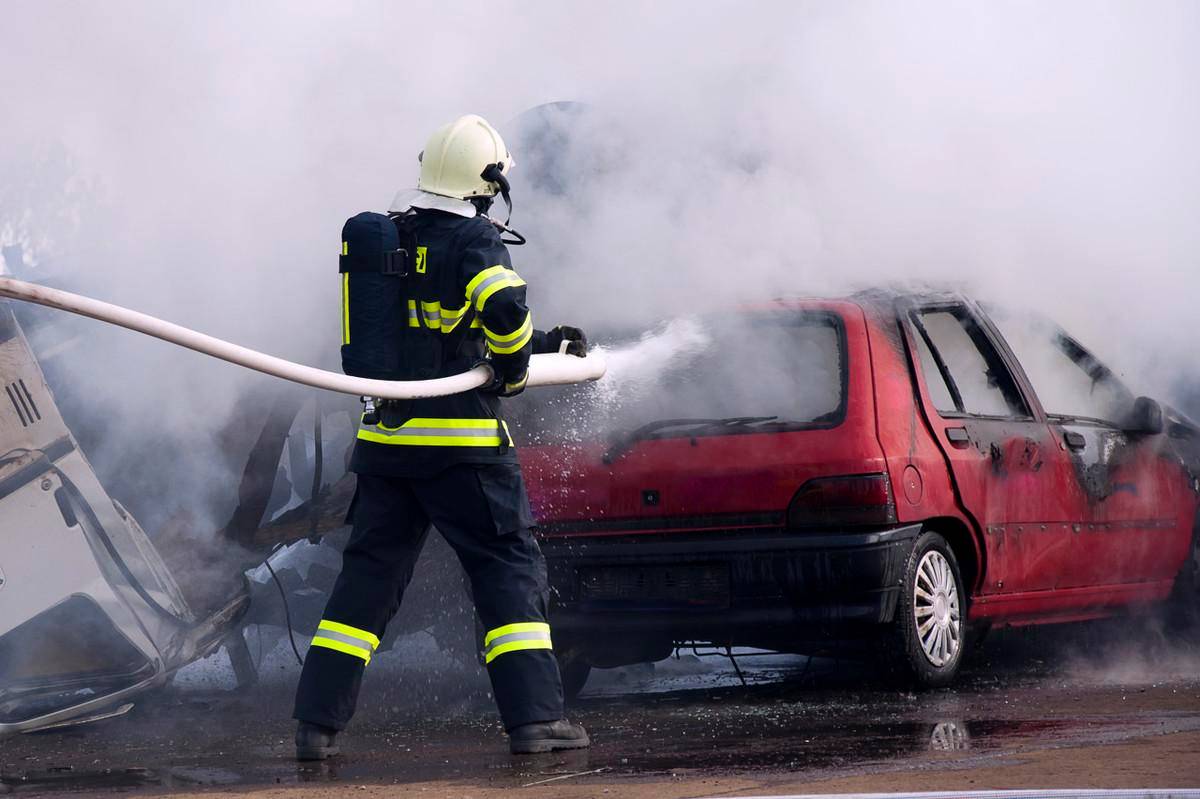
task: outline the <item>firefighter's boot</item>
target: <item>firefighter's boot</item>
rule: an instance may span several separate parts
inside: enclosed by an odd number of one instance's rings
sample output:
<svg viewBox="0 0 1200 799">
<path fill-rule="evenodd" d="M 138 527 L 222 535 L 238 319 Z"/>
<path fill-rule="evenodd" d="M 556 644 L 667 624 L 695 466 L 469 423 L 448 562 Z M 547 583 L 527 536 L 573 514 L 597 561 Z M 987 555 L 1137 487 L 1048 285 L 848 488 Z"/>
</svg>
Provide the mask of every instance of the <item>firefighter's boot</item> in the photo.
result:
<svg viewBox="0 0 1200 799">
<path fill-rule="evenodd" d="M 330 728 L 302 721 L 298 726 L 295 739 L 296 747 L 296 759 L 300 761 L 308 761 L 323 760 L 338 754 L 340 750 L 335 743 L 337 731 Z"/>
<path fill-rule="evenodd" d="M 590 746 L 590 739 L 582 726 L 564 719 L 555 721 L 536 723 L 519 726 L 509 732 L 510 750 L 513 754 L 533 754 L 572 749 L 580 749 Z"/>
</svg>

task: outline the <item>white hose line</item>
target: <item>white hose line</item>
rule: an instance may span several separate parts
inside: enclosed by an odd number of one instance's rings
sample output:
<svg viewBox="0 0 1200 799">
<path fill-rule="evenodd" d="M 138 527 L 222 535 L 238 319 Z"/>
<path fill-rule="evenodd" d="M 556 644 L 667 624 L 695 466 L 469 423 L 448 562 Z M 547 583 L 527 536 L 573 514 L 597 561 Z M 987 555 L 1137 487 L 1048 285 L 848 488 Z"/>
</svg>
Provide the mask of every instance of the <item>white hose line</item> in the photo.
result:
<svg viewBox="0 0 1200 799">
<path fill-rule="evenodd" d="M 66 311 L 116 325 L 263 373 L 301 384 L 345 394 L 390 399 L 415 399 L 450 395 L 478 388 L 493 379 L 490 368 L 483 364 L 463 373 L 441 378 L 412 381 L 388 381 L 359 378 L 302 365 L 231 343 L 146 314 L 79 295 L 6 277 L 0 276 L 0 296 Z M 585 358 L 560 354 L 532 355 L 529 368 L 528 386 L 562 385 L 599 379 L 606 372 L 603 355 L 594 352 Z"/>
</svg>

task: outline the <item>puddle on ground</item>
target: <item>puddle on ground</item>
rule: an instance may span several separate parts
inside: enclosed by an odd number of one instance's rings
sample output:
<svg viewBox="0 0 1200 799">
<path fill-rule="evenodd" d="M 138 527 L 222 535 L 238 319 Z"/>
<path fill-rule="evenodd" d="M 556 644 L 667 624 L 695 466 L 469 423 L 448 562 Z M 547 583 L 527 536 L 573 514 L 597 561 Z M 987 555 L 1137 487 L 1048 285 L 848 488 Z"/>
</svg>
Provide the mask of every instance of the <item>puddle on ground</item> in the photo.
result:
<svg viewBox="0 0 1200 799">
<path fill-rule="evenodd" d="M 473 740 L 461 747 L 435 735 L 398 763 L 396 750 L 374 748 L 348 739 L 345 755 L 320 763 L 296 764 L 282 751 L 251 759 L 238 771 L 201 765 L 94 771 L 54 768 L 0 776 L 0 793 L 62 793 L 116 789 L 176 789 L 270 783 L 414 781 L 460 778 L 485 774 L 515 786 L 531 783 L 549 774 L 574 773 L 597 769 L 628 775 L 708 770 L 780 769 L 831 772 L 847 768 L 866 769 L 905 759 L 917 760 L 1002 750 L 1028 741 L 1061 743 L 1135 735 L 1159 724 L 1128 719 L 1026 720 L 951 720 L 931 722 L 804 724 L 797 717 L 784 724 L 777 715 L 761 716 L 757 725 L 723 725 L 731 719 L 698 720 L 681 707 L 677 713 L 654 721 L 633 713 L 629 719 L 609 718 L 610 726 L 598 731 L 595 749 L 533 758 L 510 758 L 497 741 Z M 1200 728 L 1200 718 L 1180 718 L 1185 727 Z"/>
<path fill-rule="evenodd" d="M 188 787 L 234 785 L 242 782 L 242 775 L 225 769 L 206 767 L 184 767 L 160 769 L 140 768 L 80 770 L 67 766 L 25 771 L 19 775 L 0 773 L 0 794 L 35 793 L 51 793 L 116 789 L 133 789 L 147 787 L 182 788 Z"/>
</svg>

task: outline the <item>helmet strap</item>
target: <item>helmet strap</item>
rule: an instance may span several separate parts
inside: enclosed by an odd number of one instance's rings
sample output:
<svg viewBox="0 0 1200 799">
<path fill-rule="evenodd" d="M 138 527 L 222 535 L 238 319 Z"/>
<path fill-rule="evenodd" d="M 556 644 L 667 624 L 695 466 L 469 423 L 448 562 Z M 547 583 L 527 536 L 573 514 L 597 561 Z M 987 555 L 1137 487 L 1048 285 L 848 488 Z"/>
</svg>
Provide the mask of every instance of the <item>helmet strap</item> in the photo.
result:
<svg viewBox="0 0 1200 799">
<path fill-rule="evenodd" d="M 507 215 L 504 223 L 488 218 L 502 233 L 508 233 L 512 238 L 507 239 L 501 236 L 502 243 L 515 246 L 525 244 L 526 240 L 524 236 L 509 227 L 512 213 L 512 204 L 510 194 L 510 184 L 503 172 L 499 163 L 493 163 L 485 167 L 480 176 L 484 180 L 498 185 L 499 192 L 507 207 Z"/>
<path fill-rule="evenodd" d="M 506 230 L 512 214 L 512 203 L 510 195 L 510 184 L 503 172 L 499 163 L 494 163 L 486 166 L 479 177 L 488 182 L 497 184 L 499 188 L 499 192 L 507 207 L 507 214 L 505 224 Z"/>
</svg>

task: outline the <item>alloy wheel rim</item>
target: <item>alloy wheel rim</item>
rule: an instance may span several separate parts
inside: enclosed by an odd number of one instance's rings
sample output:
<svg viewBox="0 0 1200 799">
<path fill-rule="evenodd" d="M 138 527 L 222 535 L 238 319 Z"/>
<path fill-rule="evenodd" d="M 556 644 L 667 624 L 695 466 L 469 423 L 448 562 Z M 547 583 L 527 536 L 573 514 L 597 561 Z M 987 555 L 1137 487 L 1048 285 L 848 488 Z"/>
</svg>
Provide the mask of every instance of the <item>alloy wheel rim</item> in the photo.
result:
<svg viewBox="0 0 1200 799">
<path fill-rule="evenodd" d="M 918 638 L 926 658 L 934 667 L 942 667 L 953 660 L 961 645 L 962 620 L 957 584 L 949 563 L 943 554 L 932 549 L 923 556 L 918 566 L 914 580 L 914 617 Z"/>
</svg>

